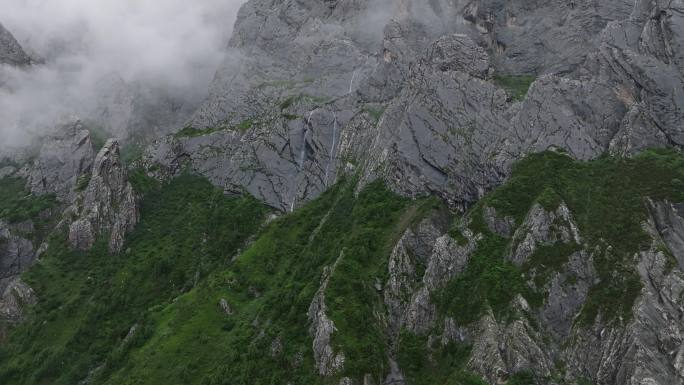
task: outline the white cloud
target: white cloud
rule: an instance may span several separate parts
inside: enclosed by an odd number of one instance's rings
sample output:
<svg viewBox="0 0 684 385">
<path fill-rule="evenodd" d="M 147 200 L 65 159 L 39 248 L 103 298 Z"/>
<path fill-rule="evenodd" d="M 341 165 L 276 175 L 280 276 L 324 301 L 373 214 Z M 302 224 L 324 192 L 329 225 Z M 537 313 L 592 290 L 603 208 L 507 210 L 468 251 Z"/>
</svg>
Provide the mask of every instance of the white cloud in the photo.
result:
<svg viewBox="0 0 684 385">
<path fill-rule="evenodd" d="M 46 61 L 44 65 L 35 66 L 27 70 L 0 68 L 0 81 L 7 86 L 0 90 L 0 134 L 4 144 L 17 145 L 24 143 L 32 134 L 50 128 L 61 116 L 70 115 L 89 117 L 97 107 L 96 99 L 108 91 L 102 89 L 102 79 L 120 78 L 127 84 L 180 98 L 199 98 L 207 88 L 216 69 L 226 53 L 227 43 L 237 11 L 245 0 L 0 0 L 0 20 L 28 51 L 39 55 Z"/>
</svg>

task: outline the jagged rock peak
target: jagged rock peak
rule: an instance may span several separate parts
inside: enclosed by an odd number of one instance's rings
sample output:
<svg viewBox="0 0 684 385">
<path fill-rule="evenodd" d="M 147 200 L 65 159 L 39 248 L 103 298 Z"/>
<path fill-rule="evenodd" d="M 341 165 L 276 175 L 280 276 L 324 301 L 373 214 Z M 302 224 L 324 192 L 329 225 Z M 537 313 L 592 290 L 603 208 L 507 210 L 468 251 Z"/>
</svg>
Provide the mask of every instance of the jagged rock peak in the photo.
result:
<svg viewBox="0 0 684 385">
<path fill-rule="evenodd" d="M 120 251 L 123 244 L 125 235 L 134 228 L 138 221 L 139 217 L 136 194 L 127 179 L 126 168 L 121 160 L 119 142 L 110 138 L 96 156 L 89 182 L 87 186 L 71 208 L 67 211 L 66 215 L 73 214 L 79 218 L 69 226 L 69 241 L 72 247 L 83 250 L 90 249 L 94 244 L 98 236 L 109 234 L 109 250 L 114 253 Z"/>
<path fill-rule="evenodd" d="M 31 64 L 31 59 L 11 33 L 0 23 L 0 65 L 5 64 L 16 66 L 22 66 Z"/>
</svg>

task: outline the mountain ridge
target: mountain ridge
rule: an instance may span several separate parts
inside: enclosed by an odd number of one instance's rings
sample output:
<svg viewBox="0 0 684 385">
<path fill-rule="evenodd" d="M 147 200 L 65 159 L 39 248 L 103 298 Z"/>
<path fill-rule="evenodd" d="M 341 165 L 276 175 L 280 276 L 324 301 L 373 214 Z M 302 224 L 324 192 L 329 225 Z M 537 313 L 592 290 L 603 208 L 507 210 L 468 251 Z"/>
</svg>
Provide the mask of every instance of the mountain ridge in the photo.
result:
<svg viewBox="0 0 684 385">
<path fill-rule="evenodd" d="M 681 312 L 684 283 L 683 82 L 684 4 L 680 1 L 458 1 L 249 0 L 240 10 L 225 63 L 220 67 L 206 99 L 185 126 L 133 152 L 129 137 L 105 140 L 91 122 L 74 121 L 57 128 L 32 156 L 12 156 L 0 165 L 0 229 L 0 379 L 7 384 L 235 383 L 408 384 L 684 385 L 684 323 Z"/>
</svg>

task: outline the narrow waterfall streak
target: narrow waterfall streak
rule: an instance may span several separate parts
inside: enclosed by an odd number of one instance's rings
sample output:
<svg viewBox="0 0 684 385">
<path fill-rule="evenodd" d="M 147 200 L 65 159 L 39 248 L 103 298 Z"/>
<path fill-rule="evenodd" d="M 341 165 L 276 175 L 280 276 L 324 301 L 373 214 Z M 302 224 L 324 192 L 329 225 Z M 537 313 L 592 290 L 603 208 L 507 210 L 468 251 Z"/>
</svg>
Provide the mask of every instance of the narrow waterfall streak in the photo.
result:
<svg viewBox="0 0 684 385">
<path fill-rule="evenodd" d="M 334 160 L 334 153 L 336 148 L 337 132 L 337 127 L 338 123 L 337 121 L 336 112 L 333 112 L 333 118 L 334 116 L 333 125 L 333 132 L 332 143 L 330 151 L 329 163 L 327 164 L 325 174 L 324 185 L 328 187 L 329 174 L 330 168 Z"/>
<path fill-rule="evenodd" d="M 302 168 L 303 170 L 306 154 L 306 136 L 308 129 L 305 128 L 303 134 L 302 148 L 301 148 L 298 162 L 298 166 L 301 172 Z"/>
<path fill-rule="evenodd" d="M 354 71 L 350 82 L 349 90 L 348 94 L 351 94 L 353 90 L 353 86 L 356 75 L 357 75 L 358 69 Z"/>
<path fill-rule="evenodd" d="M 313 109 L 315 110 L 310 111 L 309 115 L 305 123 L 303 133 L 302 148 L 300 152 L 299 160 L 298 165 L 300 169 L 301 172 L 302 169 L 303 171 L 306 154 L 306 136 L 308 132 L 308 127 L 311 123 L 311 120 L 313 115 L 317 110 L 318 109 Z"/>
<path fill-rule="evenodd" d="M 302 148 L 301 148 L 298 160 L 298 166 L 300 173 L 304 168 L 304 164 L 306 156 L 306 136 L 308 132 L 308 127 L 311 123 L 312 116 L 318 109 L 313 109 L 315 110 L 310 111 L 308 117 L 304 123 L 303 133 L 302 138 Z M 298 176 L 292 179 L 294 184 L 293 189 L 293 198 L 290 207 L 290 212 L 293 212 L 296 206 L 297 194 L 296 189 Z"/>
</svg>

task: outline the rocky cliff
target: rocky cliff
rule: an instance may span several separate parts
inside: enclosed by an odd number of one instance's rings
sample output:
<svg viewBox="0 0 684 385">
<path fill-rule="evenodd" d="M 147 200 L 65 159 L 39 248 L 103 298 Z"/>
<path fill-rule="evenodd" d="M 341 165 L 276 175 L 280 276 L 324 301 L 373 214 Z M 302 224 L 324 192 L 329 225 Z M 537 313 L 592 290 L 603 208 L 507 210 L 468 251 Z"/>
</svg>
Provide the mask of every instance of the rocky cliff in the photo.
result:
<svg viewBox="0 0 684 385">
<path fill-rule="evenodd" d="M 0 221 L 0 291 L 4 294 L 0 303 L 0 321 L 15 322 L 23 318 L 23 306 L 35 302 L 32 289 L 21 280 L 20 275 L 30 268 L 48 248 L 52 237 L 66 238 L 74 249 L 87 250 L 93 247 L 98 238 L 105 235 L 110 238 L 108 244 L 111 252 L 117 252 L 121 249 L 126 234 L 133 229 L 138 220 L 137 198 L 128 180 L 127 172 L 120 158 L 118 141 L 109 139 L 99 151 L 91 139 L 91 133 L 79 120 L 56 128 L 55 135 L 45 138 L 31 161 L 24 155 L 15 155 L 15 161 L 3 160 L 12 164 L 2 168 L 0 181 L 5 202 L 3 216 L 8 222 Z"/>
<path fill-rule="evenodd" d="M 684 384 L 684 208 L 684 124 L 684 2 L 652 0 L 562 1 L 437 0 L 250 0 L 242 7 L 229 45 L 231 52 L 217 72 L 207 97 L 182 129 L 157 138 L 133 164 L 125 164 L 117 139 L 98 144 L 85 123 L 72 122 L 44 140 L 32 157 L 15 159 L 0 169 L 0 186 L 14 186 L 5 195 L 18 197 L 0 211 L 0 316 L 9 325 L 0 355 L 0 379 L 7 383 L 125 383 L 452 384 L 540 384 L 655 385 Z M 104 103 L 110 117 L 127 119 L 147 99 L 119 93 L 116 78 Z M 165 131 L 150 127 L 146 135 L 154 138 Z M 149 126 L 171 124 L 163 116 Z"/>
<path fill-rule="evenodd" d="M 146 157 L 149 166 L 171 175 L 188 166 L 229 191 L 245 189 L 268 204 L 286 211 L 322 193 L 342 172 L 361 172 L 365 181 L 381 178 L 403 195 L 437 194 L 455 206 L 466 207 L 508 176 L 512 162 L 529 153 L 559 148 L 579 159 L 592 159 L 605 153 L 632 154 L 646 148 L 681 145 L 682 68 L 677 62 L 677 47 L 682 41 L 677 3 L 608 1 L 600 5 L 590 2 L 547 2 L 533 5 L 527 2 L 383 2 L 378 0 L 361 4 L 354 2 L 291 2 L 251 1 L 243 7 L 230 45 L 238 52 L 219 70 L 208 99 L 185 130 L 150 147 Z"/>
</svg>

